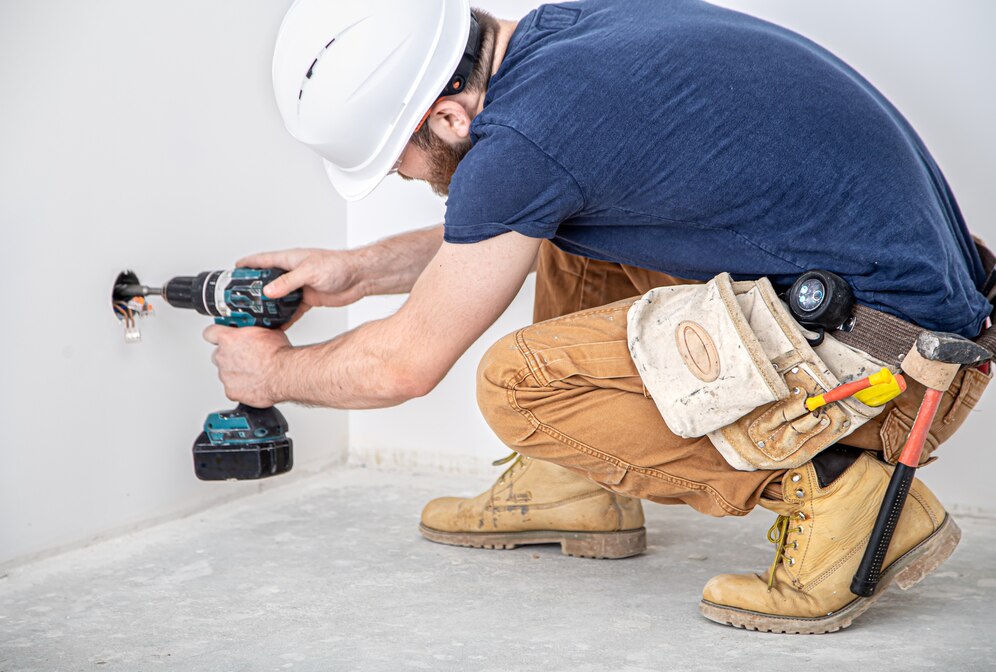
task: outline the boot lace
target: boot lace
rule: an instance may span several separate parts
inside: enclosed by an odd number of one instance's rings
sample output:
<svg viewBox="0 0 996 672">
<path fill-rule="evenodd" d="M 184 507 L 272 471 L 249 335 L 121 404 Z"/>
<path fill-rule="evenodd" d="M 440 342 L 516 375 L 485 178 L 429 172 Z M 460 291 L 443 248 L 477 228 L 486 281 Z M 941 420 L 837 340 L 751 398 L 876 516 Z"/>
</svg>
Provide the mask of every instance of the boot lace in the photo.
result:
<svg viewBox="0 0 996 672">
<path fill-rule="evenodd" d="M 496 467 L 505 465 L 514 460 L 517 464 L 522 458 L 522 456 L 516 452 L 512 452 L 511 454 L 503 458 L 496 460 L 492 462 L 492 466 Z"/>
<path fill-rule="evenodd" d="M 775 572 L 779 563 L 784 560 L 790 564 L 794 564 L 794 559 L 786 555 L 789 534 L 794 531 L 801 531 L 802 527 L 791 528 L 792 518 L 797 517 L 803 520 L 802 513 L 793 513 L 788 515 L 779 515 L 775 522 L 769 529 L 767 535 L 768 541 L 775 545 L 776 549 L 775 557 L 770 568 L 767 589 L 769 593 L 773 586 Z M 792 548 L 797 548 L 797 542 L 793 542 Z"/>
<path fill-rule="evenodd" d="M 511 454 L 492 463 L 492 466 L 498 467 L 499 466 L 509 465 L 507 469 L 500 475 L 498 482 L 500 483 L 504 482 L 505 478 L 511 474 L 521 463 L 522 465 L 523 456 L 513 451 Z"/>
</svg>

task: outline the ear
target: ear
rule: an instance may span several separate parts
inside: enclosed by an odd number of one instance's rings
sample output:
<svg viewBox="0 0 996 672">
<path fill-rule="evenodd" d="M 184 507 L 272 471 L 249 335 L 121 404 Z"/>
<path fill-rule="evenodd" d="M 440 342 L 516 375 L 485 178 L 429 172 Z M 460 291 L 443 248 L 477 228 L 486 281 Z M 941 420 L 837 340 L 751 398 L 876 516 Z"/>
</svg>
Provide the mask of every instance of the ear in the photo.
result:
<svg viewBox="0 0 996 672">
<path fill-rule="evenodd" d="M 439 100 L 431 109 L 427 123 L 433 132 L 448 144 L 454 144 L 469 137 L 472 118 L 463 105 L 452 97 Z"/>
</svg>

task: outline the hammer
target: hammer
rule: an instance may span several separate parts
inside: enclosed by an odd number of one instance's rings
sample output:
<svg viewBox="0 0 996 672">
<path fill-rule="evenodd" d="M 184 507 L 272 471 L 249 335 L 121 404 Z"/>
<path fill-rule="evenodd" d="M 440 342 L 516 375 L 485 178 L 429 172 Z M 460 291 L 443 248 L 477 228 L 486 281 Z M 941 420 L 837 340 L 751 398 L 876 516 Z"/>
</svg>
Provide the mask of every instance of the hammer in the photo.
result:
<svg viewBox="0 0 996 672">
<path fill-rule="evenodd" d="M 980 345 L 954 334 L 922 332 L 902 364 L 902 370 L 928 388 L 886 491 L 864 555 L 850 586 L 852 594 L 867 598 L 873 595 L 881 577 L 882 566 L 921 457 L 923 448 L 943 394 L 947 390 L 962 367 L 977 365 L 992 358 L 992 353 Z"/>
</svg>

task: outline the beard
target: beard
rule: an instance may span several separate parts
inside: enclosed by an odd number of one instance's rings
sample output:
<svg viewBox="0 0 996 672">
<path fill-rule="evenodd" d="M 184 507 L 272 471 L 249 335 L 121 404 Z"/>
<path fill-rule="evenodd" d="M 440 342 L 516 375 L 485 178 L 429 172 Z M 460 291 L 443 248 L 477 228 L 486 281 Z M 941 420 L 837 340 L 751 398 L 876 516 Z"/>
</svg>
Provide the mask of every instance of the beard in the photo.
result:
<svg viewBox="0 0 996 672">
<path fill-rule="evenodd" d="M 430 130 L 427 123 L 422 131 L 418 133 L 412 138 L 412 142 L 426 153 L 429 170 L 429 177 L 424 180 L 431 188 L 434 193 L 444 198 L 448 196 L 451 180 L 461 161 L 471 149 L 472 143 L 469 137 L 451 145 L 447 143 Z M 420 181 L 403 175 L 403 179 L 410 181 Z"/>
</svg>

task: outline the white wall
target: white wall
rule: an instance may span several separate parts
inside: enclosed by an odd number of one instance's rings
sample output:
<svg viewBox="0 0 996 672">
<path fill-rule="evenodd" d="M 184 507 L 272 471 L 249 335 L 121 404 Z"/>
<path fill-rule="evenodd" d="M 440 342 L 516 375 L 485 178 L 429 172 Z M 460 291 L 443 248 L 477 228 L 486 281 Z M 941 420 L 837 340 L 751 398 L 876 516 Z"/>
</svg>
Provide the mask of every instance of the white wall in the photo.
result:
<svg viewBox="0 0 996 672">
<path fill-rule="evenodd" d="M 996 61 L 996 6 L 986 0 L 963 1 L 955 4 L 911 3 L 901 0 L 800 2 L 796 0 L 729 0 L 719 3 L 786 25 L 822 43 L 861 71 L 903 111 L 925 139 L 952 184 L 971 227 L 991 241 L 996 241 L 996 196 L 992 188 L 996 174 L 996 130 L 991 123 L 996 95 L 991 78 Z M 353 461 L 465 471 L 486 469 L 488 461 L 506 452 L 481 420 L 474 399 L 474 369 L 485 348 L 498 337 L 530 321 L 530 284 L 498 325 L 482 338 L 432 395 L 397 409 L 349 414 L 352 457 Z M 961 433 L 942 451 L 942 459 L 924 475 L 946 501 L 996 511 L 989 497 L 987 475 L 996 469 L 993 426 L 996 422 L 996 391 L 989 393 Z M 394 182 L 386 184 L 366 202 L 349 206 L 349 245 L 360 245 L 397 232 L 442 221 L 443 203 L 426 189 Z M 350 310 L 350 321 L 353 325 L 391 313 L 402 299 L 370 299 Z M 539 2 L 494 0 L 478 4 L 505 18 L 518 18 Z"/>
<path fill-rule="evenodd" d="M 298 245 L 337 247 L 345 245 L 345 207 L 328 185 L 318 160 L 286 134 L 274 105 L 268 67 L 276 31 L 289 0 L 242 1 L 5 0 L 0 5 L 0 271 L 3 283 L 5 325 L 0 335 L 0 569 L 34 555 L 75 545 L 141 524 L 201 508 L 211 502 L 256 490 L 255 484 L 202 484 L 194 478 L 190 448 L 207 411 L 230 407 L 209 361 L 210 347 L 199 337 L 208 319 L 159 305 L 159 316 L 145 325 L 145 343 L 127 346 L 109 305 L 112 281 L 123 267 L 134 267 L 149 284 L 175 275 L 227 267 L 245 253 Z M 346 414 L 287 409 L 297 447 L 297 475 L 346 458 Z M 308 317 L 295 338 L 305 341 L 327 337 L 345 328 L 345 313 Z"/>
</svg>

